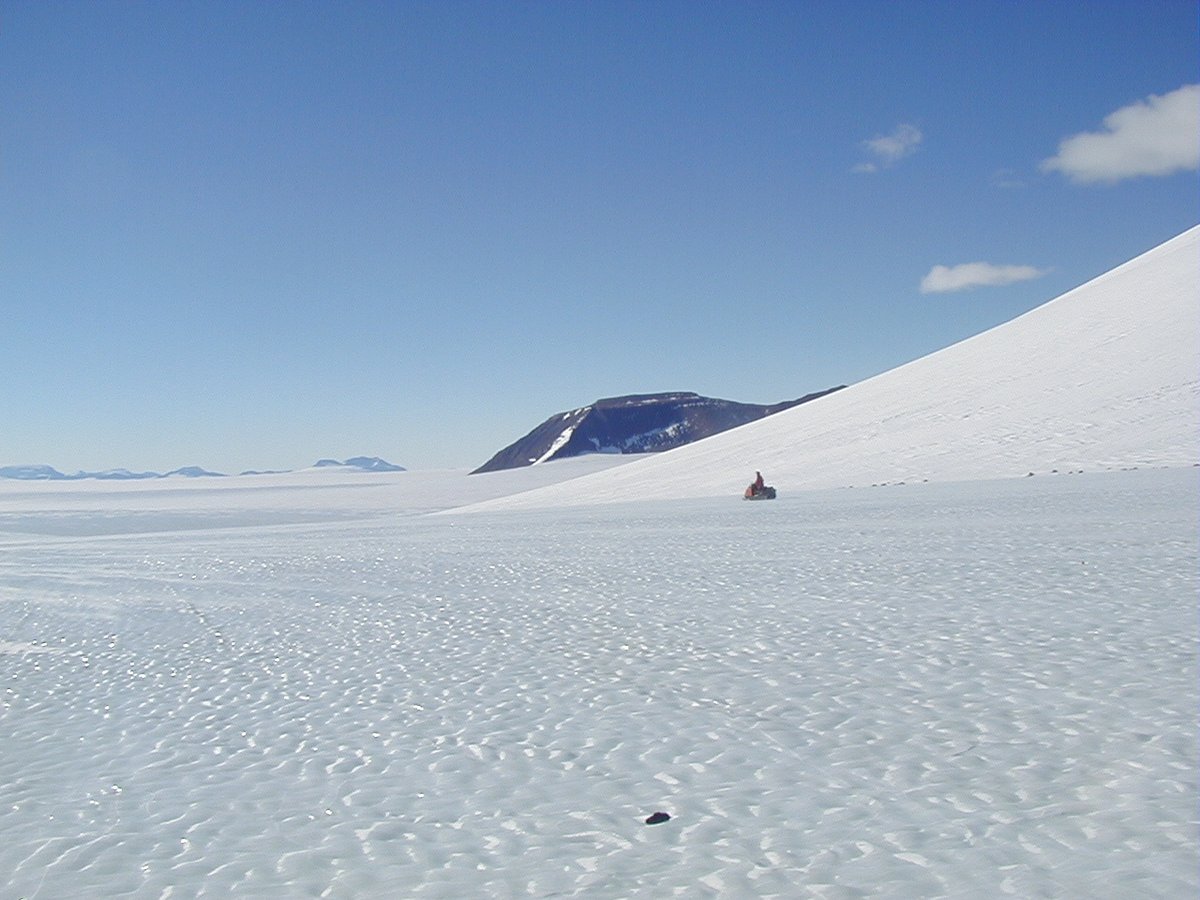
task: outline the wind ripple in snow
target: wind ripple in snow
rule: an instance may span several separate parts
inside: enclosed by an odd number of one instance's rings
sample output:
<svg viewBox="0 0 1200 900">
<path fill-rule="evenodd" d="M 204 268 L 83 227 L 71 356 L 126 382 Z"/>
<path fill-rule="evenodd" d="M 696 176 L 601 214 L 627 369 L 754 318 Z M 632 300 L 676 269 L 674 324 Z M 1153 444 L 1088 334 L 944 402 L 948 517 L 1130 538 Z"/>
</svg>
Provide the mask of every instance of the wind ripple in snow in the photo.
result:
<svg viewBox="0 0 1200 900">
<path fill-rule="evenodd" d="M 1196 472 L 1179 471 L 814 494 L 765 505 L 704 501 L 515 515 L 424 518 L 336 526 L 72 540 L 13 545 L 0 575 L 0 734 L 0 894 L 7 896 L 325 896 L 358 897 L 722 895 L 727 896 L 1192 896 L 1196 887 Z M 672 820 L 647 829 L 643 817 L 662 808 Z"/>
</svg>

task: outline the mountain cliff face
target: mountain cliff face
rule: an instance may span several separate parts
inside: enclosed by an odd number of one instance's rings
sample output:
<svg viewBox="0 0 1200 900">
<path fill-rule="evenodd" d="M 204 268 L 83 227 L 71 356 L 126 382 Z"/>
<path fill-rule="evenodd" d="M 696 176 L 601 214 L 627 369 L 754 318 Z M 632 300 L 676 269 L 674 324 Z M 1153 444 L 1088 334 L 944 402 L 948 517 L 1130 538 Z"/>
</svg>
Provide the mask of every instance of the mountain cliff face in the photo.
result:
<svg viewBox="0 0 1200 900">
<path fill-rule="evenodd" d="M 672 449 L 815 399 L 840 389 L 834 388 L 792 400 L 768 405 L 748 404 L 706 397 L 690 392 L 661 393 L 601 399 L 590 405 L 553 416 L 519 440 L 501 450 L 472 474 L 520 467 L 590 453 L 649 453 Z"/>
</svg>

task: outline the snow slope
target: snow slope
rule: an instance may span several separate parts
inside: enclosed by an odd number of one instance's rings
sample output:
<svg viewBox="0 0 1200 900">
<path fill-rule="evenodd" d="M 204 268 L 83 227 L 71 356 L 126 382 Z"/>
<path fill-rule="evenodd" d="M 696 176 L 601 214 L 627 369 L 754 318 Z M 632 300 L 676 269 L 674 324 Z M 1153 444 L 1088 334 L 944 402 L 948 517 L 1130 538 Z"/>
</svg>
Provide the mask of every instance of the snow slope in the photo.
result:
<svg viewBox="0 0 1200 900">
<path fill-rule="evenodd" d="M 1137 467 L 1193 465 L 1200 457 L 1200 229 L 1199 225 L 1131 261 L 1007 323 L 827 397 L 634 464 L 485 504 L 486 508 L 526 508 L 668 497 L 737 496 L 759 468 L 781 491 L 919 481 L 970 480 Z"/>
</svg>

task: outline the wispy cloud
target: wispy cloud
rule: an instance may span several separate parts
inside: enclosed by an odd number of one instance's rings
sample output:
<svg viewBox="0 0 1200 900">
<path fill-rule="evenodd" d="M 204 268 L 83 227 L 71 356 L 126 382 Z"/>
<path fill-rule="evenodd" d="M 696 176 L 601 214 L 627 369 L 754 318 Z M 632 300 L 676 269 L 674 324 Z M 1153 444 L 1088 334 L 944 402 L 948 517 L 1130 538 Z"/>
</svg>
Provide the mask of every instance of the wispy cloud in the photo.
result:
<svg viewBox="0 0 1200 900">
<path fill-rule="evenodd" d="M 863 173 L 873 173 L 890 167 L 903 158 L 915 152 L 924 137 L 918 128 L 910 124 L 901 123 L 889 135 L 881 135 L 862 142 L 862 146 L 870 155 L 872 159 L 855 166 L 853 171 Z"/>
<path fill-rule="evenodd" d="M 1035 279 L 1047 274 L 1047 270 L 1040 269 L 1026 265 L 996 265 L 984 262 L 973 262 L 954 266 L 935 265 L 922 280 L 920 286 L 921 293 L 942 293 L 966 290 L 978 287 L 999 286 L 1017 282 Z"/>
<path fill-rule="evenodd" d="M 1011 169 L 1001 169 L 994 172 L 991 177 L 990 182 L 994 187 L 1006 189 L 1014 189 L 1027 187 L 1027 182 L 1025 177 L 1015 170 Z"/>
<path fill-rule="evenodd" d="M 1060 172 L 1076 183 L 1114 183 L 1124 179 L 1142 176 L 1161 176 L 1200 168 L 1200 84 L 1190 84 L 1164 95 L 1152 95 L 1145 100 L 1118 109 L 1103 120 L 1104 131 L 1077 134 L 1061 141 L 1057 155 L 1042 162 L 1039 168 L 1044 172 Z"/>
</svg>

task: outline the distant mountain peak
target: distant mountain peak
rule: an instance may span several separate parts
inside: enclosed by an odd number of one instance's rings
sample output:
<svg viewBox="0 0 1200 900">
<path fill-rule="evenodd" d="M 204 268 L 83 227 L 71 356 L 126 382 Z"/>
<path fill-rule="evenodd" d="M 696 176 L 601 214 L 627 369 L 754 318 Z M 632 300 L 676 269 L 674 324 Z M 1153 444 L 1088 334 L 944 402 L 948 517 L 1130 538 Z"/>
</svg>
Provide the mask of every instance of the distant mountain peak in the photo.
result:
<svg viewBox="0 0 1200 900">
<path fill-rule="evenodd" d="M 0 467 L 0 478 L 4 478 L 24 480 L 62 480 L 69 477 L 52 467 L 47 465 L 33 464 L 35 465 L 17 465 Z"/>
<path fill-rule="evenodd" d="M 47 465 L 0 466 L 0 478 L 21 480 L 60 481 L 89 480 L 120 481 L 148 480 L 174 476 L 193 477 L 224 477 L 221 473 L 211 472 L 195 466 L 183 467 L 164 474 L 151 471 L 134 472 L 126 468 L 116 468 L 98 471 L 79 471 L 69 475 Z"/>
<path fill-rule="evenodd" d="M 391 463 L 378 457 L 357 456 L 341 461 L 334 459 L 321 459 L 314 464 L 314 468 L 343 468 L 374 472 L 400 472 L 407 471 L 402 467 Z"/>
<path fill-rule="evenodd" d="M 122 467 L 99 471 L 81 471 L 68 475 L 48 465 L 29 464 L 25 465 L 0 466 L 0 479 L 51 481 L 95 480 L 122 481 L 174 478 L 223 478 L 228 476 L 223 473 L 208 470 L 198 466 L 187 466 L 174 469 L 164 474 L 152 471 L 136 472 Z M 332 467 L 371 472 L 401 472 L 406 470 L 378 457 L 357 456 L 343 461 L 322 458 L 315 463 L 316 468 Z M 239 473 L 243 475 L 268 474 L 286 474 L 288 470 L 272 470 L 268 472 L 248 470 Z"/>
<path fill-rule="evenodd" d="M 137 480 L 161 478 L 161 474 L 152 471 L 136 472 L 123 468 L 115 468 L 98 472 L 79 472 L 70 477 L 81 479 L 116 480 Z"/>
</svg>

